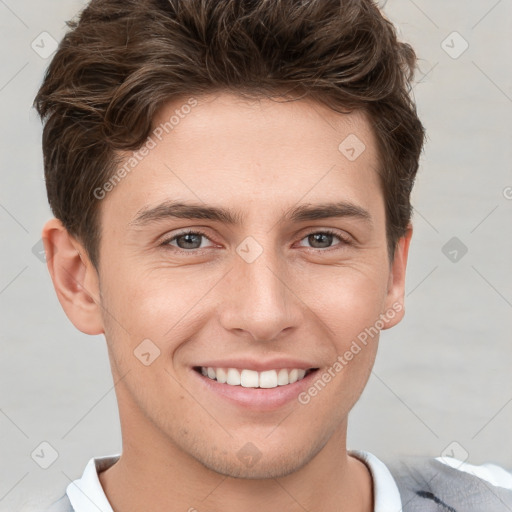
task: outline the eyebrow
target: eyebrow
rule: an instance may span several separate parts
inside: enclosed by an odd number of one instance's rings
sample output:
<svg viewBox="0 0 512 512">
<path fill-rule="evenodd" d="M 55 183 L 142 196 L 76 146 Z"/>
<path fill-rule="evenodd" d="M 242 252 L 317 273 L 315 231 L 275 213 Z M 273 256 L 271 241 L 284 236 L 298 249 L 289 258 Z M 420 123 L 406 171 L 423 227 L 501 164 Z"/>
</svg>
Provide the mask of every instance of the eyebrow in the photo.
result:
<svg viewBox="0 0 512 512">
<path fill-rule="evenodd" d="M 243 215 L 231 209 L 205 205 L 172 201 L 167 201 L 154 207 L 145 207 L 138 211 L 134 219 L 130 222 L 130 226 L 139 227 L 170 218 L 206 220 L 216 221 L 230 225 L 238 225 L 242 223 Z M 303 204 L 286 210 L 283 217 L 284 221 L 298 222 L 331 218 L 353 218 L 362 221 L 370 226 L 373 225 L 371 214 L 359 205 L 346 201 L 319 204 Z"/>
</svg>

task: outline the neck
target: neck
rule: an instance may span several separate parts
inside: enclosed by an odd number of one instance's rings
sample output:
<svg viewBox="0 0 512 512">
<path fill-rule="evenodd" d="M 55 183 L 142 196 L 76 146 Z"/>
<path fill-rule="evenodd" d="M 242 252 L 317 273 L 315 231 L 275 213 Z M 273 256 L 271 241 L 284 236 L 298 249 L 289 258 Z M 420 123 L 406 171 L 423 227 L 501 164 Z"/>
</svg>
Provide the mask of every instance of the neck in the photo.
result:
<svg viewBox="0 0 512 512">
<path fill-rule="evenodd" d="M 296 471 L 278 478 L 258 479 L 239 478 L 223 475 L 211 470 L 173 444 L 165 435 L 152 424 L 146 424 L 144 435 L 132 424 L 123 428 L 123 452 L 118 462 L 99 475 L 100 482 L 115 512 L 133 512 L 143 510 L 179 510 L 193 512 L 234 512 L 242 509 L 248 512 L 279 512 L 283 510 L 320 512 L 326 510 L 350 512 L 371 512 L 373 508 L 373 484 L 370 472 L 364 463 L 348 455 L 346 451 L 346 421 L 342 428 L 335 432 L 320 451 Z M 124 433 L 138 431 L 132 438 Z"/>
</svg>

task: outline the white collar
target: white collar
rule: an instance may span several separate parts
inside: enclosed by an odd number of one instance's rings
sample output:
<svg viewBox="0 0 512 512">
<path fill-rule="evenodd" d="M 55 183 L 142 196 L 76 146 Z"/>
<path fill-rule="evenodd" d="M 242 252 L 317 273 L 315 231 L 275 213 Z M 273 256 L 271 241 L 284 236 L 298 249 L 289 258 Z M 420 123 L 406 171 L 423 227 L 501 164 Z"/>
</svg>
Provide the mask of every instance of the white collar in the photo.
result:
<svg viewBox="0 0 512 512">
<path fill-rule="evenodd" d="M 91 458 L 87 464 L 81 478 L 75 480 L 67 486 L 66 492 L 75 511 L 76 512 L 114 512 L 104 492 L 97 474 L 113 465 L 119 459 L 120 454 L 113 455 Z M 359 459 L 369 467 L 373 480 L 374 502 L 374 512 L 401 512 L 402 506 L 399 491 L 394 479 L 385 464 L 372 454 L 361 450 L 348 450 L 349 454 Z"/>
<path fill-rule="evenodd" d="M 85 468 L 81 478 L 75 480 L 68 485 L 66 489 L 67 494 L 75 512 L 114 512 L 104 492 L 99 479 L 98 473 L 113 465 L 119 459 L 120 454 L 113 455 L 91 458 Z"/>
<path fill-rule="evenodd" d="M 367 465 L 372 475 L 373 479 L 374 505 L 374 512 L 402 512 L 402 506 L 400 494 L 396 483 L 392 475 L 386 465 L 374 455 L 368 452 L 360 450 L 348 450 L 349 454 L 359 459 Z"/>
</svg>

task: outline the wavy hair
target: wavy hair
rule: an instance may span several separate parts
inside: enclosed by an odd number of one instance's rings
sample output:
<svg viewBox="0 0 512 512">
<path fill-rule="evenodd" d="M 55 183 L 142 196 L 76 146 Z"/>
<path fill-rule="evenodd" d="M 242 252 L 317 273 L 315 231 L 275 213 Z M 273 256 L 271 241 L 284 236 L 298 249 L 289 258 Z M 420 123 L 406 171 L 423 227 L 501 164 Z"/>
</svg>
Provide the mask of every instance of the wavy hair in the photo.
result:
<svg viewBox="0 0 512 512">
<path fill-rule="evenodd" d="M 93 191 L 109 180 L 121 162 L 124 150 L 138 150 L 148 137 L 156 111 L 165 103 L 179 97 L 204 94 L 222 90 L 253 97 L 311 98 L 339 113 L 361 110 L 368 115 L 377 140 L 380 165 L 378 171 L 386 205 L 386 225 L 389 256 L 393 256 L 397 241 L 403 236 L 411 216 L 410 196 L 418 167 L 425 134 L 410 93 L 416 62 L 415 52 L 409 44 L 398 41 L 394 26 L 371 0 L 92 0 L 76 19 L 66 22 L 69 28 L 47 69 L 33 104 L 44 123 L 42 143 L 47 194 L 51 209 L 70 233 L 82 242 L 93 264 L 98 268 L 100 235 L 99 202 Z"/>
</svg>

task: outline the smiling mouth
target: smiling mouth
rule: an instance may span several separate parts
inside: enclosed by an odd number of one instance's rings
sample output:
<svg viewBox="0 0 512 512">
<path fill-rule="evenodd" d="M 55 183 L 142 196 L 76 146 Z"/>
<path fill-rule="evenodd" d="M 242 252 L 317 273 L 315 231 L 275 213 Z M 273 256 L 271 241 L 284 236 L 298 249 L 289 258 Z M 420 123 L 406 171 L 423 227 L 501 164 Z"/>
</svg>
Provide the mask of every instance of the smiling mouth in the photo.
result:
<svg viewBox="0 0 512 512">
<path fill-rule="evenodd" d="M 258 388 L 269 389 L 292 384 L 303 379 L 308 375 L 318 370 L 318 368 L 311 368 L 306 370 L 297 368 L 289 369 L 285 368 L 268 370 L 260 372 L 248 369 L 226 368 L 201 367 L 197 366 L 192 369 L 204 376 L 221 384 L 225 384 L 231 386 L 239 386 L 247 388 Z"/>
</svg>

